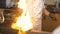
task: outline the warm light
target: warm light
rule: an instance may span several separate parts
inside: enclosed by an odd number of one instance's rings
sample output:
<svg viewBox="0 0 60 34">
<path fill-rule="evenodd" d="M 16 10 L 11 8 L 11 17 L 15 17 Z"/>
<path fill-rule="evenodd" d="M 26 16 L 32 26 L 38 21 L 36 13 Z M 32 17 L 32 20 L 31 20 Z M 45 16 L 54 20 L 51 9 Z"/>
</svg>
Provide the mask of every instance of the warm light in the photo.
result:
<svg viewBox="0 0 60 34">
<path fill-rule="evenodd" d="M 21 29 L 21 30 L 26 31 L 27 31 L 32 28 L 32 24 L 29 16 L 21 16 L 23 17 L 19 17 L 17 21 L 18 27 L 22 28 Z"/>
<path fill-rule="evenodd" d="M 31 29 L 32 29 L 33 26 L 32 25 L 31 18 L 29 14 L 29 11 L 26 11 L 27 5 L 25 0 L 20 0 L 18 3 L 18 8 L 24 9 L 23 10 L 23 11 L 22 15 L 18 17 L 16 23 L 14 25 L 13 23 L 11 27 L 14 29 L 25 31 L 27 31 Z"/>
</svg>

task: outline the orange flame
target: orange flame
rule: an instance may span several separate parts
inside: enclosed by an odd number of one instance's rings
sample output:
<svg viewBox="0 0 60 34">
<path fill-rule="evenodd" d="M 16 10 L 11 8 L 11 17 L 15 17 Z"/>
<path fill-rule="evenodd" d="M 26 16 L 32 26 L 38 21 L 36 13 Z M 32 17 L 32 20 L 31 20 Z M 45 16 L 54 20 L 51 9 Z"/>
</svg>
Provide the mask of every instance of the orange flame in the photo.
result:
<svg viewBox="0 0 60 34">
<path fill-rule="evenodd" d="M 24 9 L 23 10 L 23 11 L 22 15 L 17 18 L 17 21 L 14 25 L 13 23 L 11 27 L 14 29 L 25 31 L 27 31 L 31 29 L 32 29 L 32 25 L 31 18 L 28 11 L 26 11 L 27 6 L 26 1 L 27 0 L 20 0 L 18 3 L 18 8 Z"/>
</svg>

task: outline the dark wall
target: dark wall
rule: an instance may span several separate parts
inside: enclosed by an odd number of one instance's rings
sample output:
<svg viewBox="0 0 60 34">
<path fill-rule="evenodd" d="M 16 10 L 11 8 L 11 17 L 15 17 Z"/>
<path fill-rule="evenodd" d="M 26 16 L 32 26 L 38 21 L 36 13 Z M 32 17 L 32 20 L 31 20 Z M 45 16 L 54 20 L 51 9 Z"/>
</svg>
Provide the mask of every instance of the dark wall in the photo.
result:
<svg viewBox="0 0 60 34">
<path fill-rule="evenodd" d="M 6 6 L 6 0 L 0 0 L 0 8 L 5 8 Z"/>
</svg>

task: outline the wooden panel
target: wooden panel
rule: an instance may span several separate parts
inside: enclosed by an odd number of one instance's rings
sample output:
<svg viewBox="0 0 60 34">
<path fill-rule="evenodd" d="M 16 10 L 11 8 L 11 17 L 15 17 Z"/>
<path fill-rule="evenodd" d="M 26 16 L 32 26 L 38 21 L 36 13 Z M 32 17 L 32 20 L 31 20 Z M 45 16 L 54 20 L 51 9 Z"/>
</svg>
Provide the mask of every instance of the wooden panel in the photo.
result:
<svg viewBox="0 0 60 34">
<path fill-rule="evenodd" d="M 43 31 L 47 31 L 51 32 L 59 25 L 60 21 L 60 14 L 55 14 L 55 16 L 57 20 L 57 21 L 52 20 L 51 18 L 47 16 L 42 16 L 45 17 L 44 19 L 43 17 L 42 29 Z"/>
</svg>

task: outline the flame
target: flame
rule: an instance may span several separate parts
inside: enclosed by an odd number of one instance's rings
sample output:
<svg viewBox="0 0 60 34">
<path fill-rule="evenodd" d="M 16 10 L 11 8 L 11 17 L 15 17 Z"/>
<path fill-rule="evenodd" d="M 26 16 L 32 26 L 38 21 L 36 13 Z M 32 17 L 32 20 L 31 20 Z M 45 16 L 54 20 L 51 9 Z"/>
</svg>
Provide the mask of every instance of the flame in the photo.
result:
<svg viewBox="0 0 60 34">
<path fill-rule="evenodd" d="M 13 23 L 11 27 L 14 29 L 25 31 L 27 31 L 31 29 L 32 29 L 32 25 L 31 18 L 28 11 L 26 11 L 27 7 L 26 0 L 19 0 L 18 4 L 18 8 L 24 9 L 23 10 L 23 11 L 22 15 L 18 17 L 16 23 L 15 24 Z"/>
</svg>

